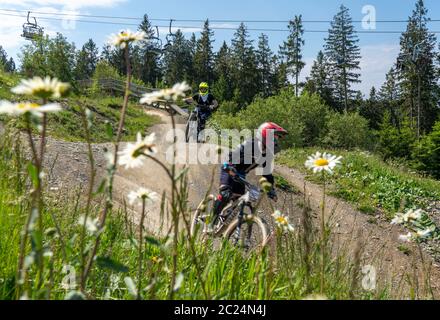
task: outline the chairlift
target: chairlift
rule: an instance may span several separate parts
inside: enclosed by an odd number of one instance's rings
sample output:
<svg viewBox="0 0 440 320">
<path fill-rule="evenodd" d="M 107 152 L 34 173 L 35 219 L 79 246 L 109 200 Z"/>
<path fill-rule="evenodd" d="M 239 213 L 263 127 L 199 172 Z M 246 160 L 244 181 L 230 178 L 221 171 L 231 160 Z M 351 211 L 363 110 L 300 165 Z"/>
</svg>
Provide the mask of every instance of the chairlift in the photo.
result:
<svg viewBox="0 0 440 320">
<path fill-rule="evenodd" d="M 172 24 L 174 20 L 172 19 L 170 19 L 169 29 L 169 33 L 166 36 L 167 43 L 165 44 L 164 49 L 165 50 L 166 50 L 171 46 L 174 41 L 175 37 L 175 35 L 172 31 Z"/>
<path fill-rule="evenodd" d="M 156 28 L 156 35 L 149 38 L 147 42 L 147 50 L 155 53 L 161 55 L 163 52 L 162 45 L 162 41 L 160 38 L 159 29 L 157 25 Z"/>
<path fill-rule="evenodd" d="M 42 37 L 44 33 L 43 28 L 38 25 L 35 17 L 33 17 L 34 21 L 34 23 L 30 22 L 30 11 L 28 11 L 27 18 L 27 22 L 23 24 L 23 31 L 22 38 L 23 36 L 26 40 L 30 40 L 33 41 L 37 39 Z"/>
</svg>

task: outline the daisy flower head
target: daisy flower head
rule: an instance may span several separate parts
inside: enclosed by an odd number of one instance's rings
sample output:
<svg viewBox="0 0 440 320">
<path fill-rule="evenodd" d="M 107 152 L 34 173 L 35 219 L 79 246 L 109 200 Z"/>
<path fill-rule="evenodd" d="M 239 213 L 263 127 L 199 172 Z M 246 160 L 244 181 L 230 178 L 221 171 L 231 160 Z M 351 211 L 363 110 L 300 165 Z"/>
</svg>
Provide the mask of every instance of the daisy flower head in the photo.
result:
<svg viewBox="0 0 440 320">
<path fill-rule="evenodd" d="M 127 46 L 128 43 L 142 41 L 146 39 L 146 33 L 142 31 L 135 32 L 131 32 L 133 31 L 126 29 L 128 30 L 122 30 L 117 34 L 113 34 L 109 36 L 109 44 L 115 47 L 117 47 L 123 49 Z"/>
<path fill-rule="evenodd" d="M 407 232 L 409 233 L 403 235 L 399 235 L 398 239 L 403 242 L 411 242 L 413 239 L 414 238 L 411 232 Z"/>
<path fill-rule="evenodd" d="M 85 218 L 85 216 L 81 216 L 78 220 L 78 225 L 82 226 L 85 224 L 86 229 L 89 233 L 94 234 L 96 233 L 100 230 L 99 225 L 99 219 L 93 219 L 90 217 Z"/>
<path fill-rule="evenodd" d="M 151 202 L 155 201 L 158 197 L 157 193 L 142 187 L 135 191 L 131 191 L 128 195 L 129 204 L 132 205 L 137 201 L 140 201 L 142 204 L 142 201 L 147 201 Z"/>
<path fill-rule="evenodd" d="M 152 104 L 152 103 L 164 100 L 169 101 L 177 101 L 181 97 L 185 96 L 185 92 L 191 89 L 191 88 L 185 81 L 180 83 L 175 84 L 172 88 L 163 89 L 158 91 L 156 91 L 149 93 L 145 93 L 141 99 L 139 103 L 146 104 Z"/>
<path fill-rule="evenodd" d="M 45 99 L 52 98 L 57 99 L 67 95 L 67 94 L 71 86 L 67 83 L 61 82 L 56 78 L 51 78 L 47 76 L 44 79 L 40 77 L 35 77 L 31 79 L 22 80 L 19 85 L 11 89 L 13 93 L 22 95 L 35 96 Z"/>
<path fill-rule="evenodd" d="M 417 233 L 417 237 L 423 239 L 430 237 L 433 232 L 434 232 L 436 228 L 435 226 L 432 226 L 423 230 L 418 230 Z"/>
<path fill-rule="evenodd" d="M 275 223 L 277 226 L 278 227 L 284 231 L 294 232 L 294 227 L 289 223 L 288 218 L 288 217 L 282 214 L 279 210 L 275 210 L 275 211 L 272 215 L 275 221 Z"/>
<path fill-rule="evenodd" d="M 321 152 L 317 152 L 313 155 L 308 157 L 307 161 L 305 163 L 306 168 L 313 170 L 313 173 L 323 172 L 324 171 L 330 173 L 328 174 L 332 174 L 335 167 L 341 164 L 340 160 L 343 158 L 341 156 L 337 156 L 324 152 L 322 155 Z"/>
<path fill-rule="evenodd" d="M 403 224 L 405 222 L 405 218 L 404 214 L 400 213 L 396 213 L 394 217 L 391 221 L 391 224 Z"/>
<path fill-rule="evenodd" d="M 418 220 L 422 218 L 423 214 L 424 211 L 420 209 L 415 209 L 417 210 L 411 209 L 405 214 L 405 217 L 407 221 L 412 220 Z"/>
<path fill-rule="evenodd" d="M 128 143 L 126 147 L 123 151 L 117 152 L 120 157 L 118 163 L 123 166 L 127 169 L 133 168 L 137 168 L 143 165 L 144 158 L 140 156 L 143 154 L 153 155 L 158 152 L 154 143 L 155 139 L 155 134 L 153 133 L 143 139 L 140 132 L 138 132 L 137 137 L 137 141 L 134 143 Z"/>
<path fill-rule="evenodd" d="M 34 103 L 28 102 L 13 103 L 4 100 L 0 102 L 0 114 L 7 114 L 13 116 L 18 116 L 29 113 L 36 116 L 41 117 L 43 113 L 57 112 L 63 109 L 59 104 L 53 103 L 42 105 Z"/>
</svg>

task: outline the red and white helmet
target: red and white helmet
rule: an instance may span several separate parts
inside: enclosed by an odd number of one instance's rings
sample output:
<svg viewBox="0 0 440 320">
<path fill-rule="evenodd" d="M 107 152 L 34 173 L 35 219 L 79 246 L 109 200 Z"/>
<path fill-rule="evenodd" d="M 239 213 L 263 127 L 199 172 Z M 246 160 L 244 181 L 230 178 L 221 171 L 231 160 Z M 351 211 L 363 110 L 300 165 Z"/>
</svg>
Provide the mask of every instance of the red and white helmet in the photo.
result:
<svg viewBox="0 0 440 320">
<path fill-rule="evenodd" d="M 258 127 L 257 134 L 259 138 L 260 138 L 263 144 L 264 145 L 265 145 L 267 140 L 268 134 L 270 130 L 273 130 L 273 136 L 275 140 L 276 143 L 277 137 L 278 136 L 283 136 L 287 134 L 289 132 L 277 124 L 272 122 L 266 122 L 262 124 Z"/>
</svg>

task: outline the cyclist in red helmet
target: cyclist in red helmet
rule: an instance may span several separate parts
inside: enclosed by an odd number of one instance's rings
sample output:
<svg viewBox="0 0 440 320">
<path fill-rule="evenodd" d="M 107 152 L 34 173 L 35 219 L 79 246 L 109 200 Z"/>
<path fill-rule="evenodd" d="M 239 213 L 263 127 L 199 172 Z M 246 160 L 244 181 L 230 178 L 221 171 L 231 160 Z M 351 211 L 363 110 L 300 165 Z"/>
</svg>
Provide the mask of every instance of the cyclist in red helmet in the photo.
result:
<svg viewBox="0 0 440 320">
<path fill-rule="evenodd" d="M 226 205 L 228 204 L 233 194 L 239 194 L 241 195 L 245 193 L 245 186 L 234 179 L 235 174 L 244 178 L 248 172 L 258 167 L 263 169 L 262 175 L 266 178 L 268 182 L 272 184 L 272 189 L 268 192 L 268 196 L 275 201 L 278 199 L 274 187 L 274 178 L 272 174 L 272 161 L 275 154 L 280 151 L 279 140 L 288 133 L 285 129 L 273 122 L 265 122 L 258 128 L 256 137 L 246 141 L 240 145 L 234 150 L 230 152 L 228 161 L 222 165 L 220 172 L 220 182 L 219 193 L 214 204 L 214 213 L 217 217 Z"/>
</svg>

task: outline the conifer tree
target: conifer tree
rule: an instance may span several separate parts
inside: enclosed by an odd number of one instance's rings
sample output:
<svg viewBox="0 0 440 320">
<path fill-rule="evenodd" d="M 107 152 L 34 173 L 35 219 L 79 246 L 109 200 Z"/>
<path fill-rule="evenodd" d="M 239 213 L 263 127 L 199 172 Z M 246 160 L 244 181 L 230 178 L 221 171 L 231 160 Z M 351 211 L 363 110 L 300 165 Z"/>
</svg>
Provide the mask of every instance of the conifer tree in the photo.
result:
<svg viewBox="0 0 440 320">
<path fill-rule="evenodd" d="M 333 97 L 336 102 L 339 109 L 347 112 L 349 108 L 349 101 L 355 99 L 357 92 L 351 89 L 351 85 L 360 82 L 359 63 L 360 65 L 360 49 L 358 45 L 358 38 L 354 29 L 348 8 L 341 4 L 340 10 L 333 18 L 325 46 L 325 53 L 328 58 L 330 65 L 330 76 L 332 80 L 332 85 Z"/>
</svg>

